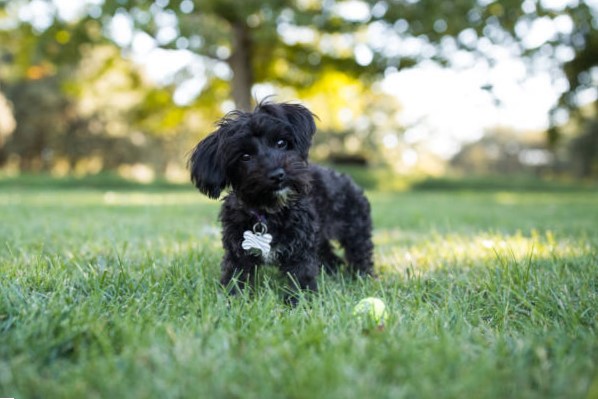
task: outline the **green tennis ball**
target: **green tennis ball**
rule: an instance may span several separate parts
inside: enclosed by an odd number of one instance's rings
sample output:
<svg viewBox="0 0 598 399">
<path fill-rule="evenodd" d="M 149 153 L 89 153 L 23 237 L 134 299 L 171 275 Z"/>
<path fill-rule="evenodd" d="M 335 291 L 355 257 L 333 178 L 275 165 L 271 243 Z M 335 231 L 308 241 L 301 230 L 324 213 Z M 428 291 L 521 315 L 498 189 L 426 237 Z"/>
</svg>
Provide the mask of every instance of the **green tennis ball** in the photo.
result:
<svg viewBox="0 0 598 399">
<path fill-rule="evenodd" d="M 353 315 L 362 323 L 377 326 L 383 326 L 387 315 L 385 303 L 381 299 L 373 297 L 369 297 L 359 301 L 353 309 Z"/>
</svg>

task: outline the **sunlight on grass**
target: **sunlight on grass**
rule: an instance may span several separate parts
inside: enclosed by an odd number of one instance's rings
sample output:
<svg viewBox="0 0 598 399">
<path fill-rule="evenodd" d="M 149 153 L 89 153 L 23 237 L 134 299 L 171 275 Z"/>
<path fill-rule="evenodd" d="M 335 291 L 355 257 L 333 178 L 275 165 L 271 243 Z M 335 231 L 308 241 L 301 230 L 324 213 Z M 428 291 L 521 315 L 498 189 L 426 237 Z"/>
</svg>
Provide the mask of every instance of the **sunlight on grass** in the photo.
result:
<svg viewBox="0 0 598 399">
<path fill-rule="evenodd" d="M 540 232 L 536 230 L 532 231 L 530 235 L 525 235 L 521 232 L 512 235 L 484 233 L 474 235 L 450 234 L 443 235 L 438 233 L 432 233 L 426 236 L 403 233 L 400 229 L 377 231 L 374 237 L 376 245 L 376 266 L 384 273 L 402 273 L 407 270 L 423 272 L 452 267 L 465 268 L 478 266 L 483 267 L 493 267 L 505 260 L 525 263 L 533 260 L 544 259 L 548 260 L 553 259 L 595 256 L 596 249 L 588 242 L 583 239 L 573 240 L 569 237 L 557 237 L 552 231 Z"/>
</svg>

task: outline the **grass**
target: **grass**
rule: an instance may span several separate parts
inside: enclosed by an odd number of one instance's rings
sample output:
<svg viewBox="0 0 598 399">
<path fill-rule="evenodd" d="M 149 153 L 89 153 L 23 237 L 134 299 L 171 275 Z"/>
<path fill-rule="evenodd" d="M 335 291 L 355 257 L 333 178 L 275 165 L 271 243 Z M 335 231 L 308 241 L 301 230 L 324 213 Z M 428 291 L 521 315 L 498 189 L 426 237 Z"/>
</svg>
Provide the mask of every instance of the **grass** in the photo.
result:
<svg viewBox="0 0 598 399">
<path fill-rule="evenodd" d="M 398 193 L 368 193 L 373 206 L 378 280 L 354 280 L 344 276 L 320 276 L 320 293 L 289 309 L 281 299 L 286 284 L 272 269 L 264 272 L 255 291 L 229 302 L 218 285 L 220 249 L 217 219 L 218 203 L 183 189 L 121 187 L 116 192 L 97 187 L 6 185 L 0 195 L 0 397 L 31 398 L 498 398 L 598 398 L 598 192 L 592 190 L 545 192 L 449 190 Z M 390 312 L 384 331 L 364 331 L 352 314 L 354 303 L 369 295 L 384 299 Z"/>
</svg>

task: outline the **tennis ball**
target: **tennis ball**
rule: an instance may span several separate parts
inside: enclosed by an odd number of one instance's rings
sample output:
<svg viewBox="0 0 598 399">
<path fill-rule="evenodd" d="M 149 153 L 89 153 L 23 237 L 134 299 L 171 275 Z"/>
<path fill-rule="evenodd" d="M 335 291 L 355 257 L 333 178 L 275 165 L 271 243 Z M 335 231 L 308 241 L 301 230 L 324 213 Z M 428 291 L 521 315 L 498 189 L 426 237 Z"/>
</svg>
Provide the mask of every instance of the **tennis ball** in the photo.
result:
<svg viewBox="0 0 598 399">
<path fill-rule="evenodd" d="M 387 314 L 385 304 L 381 299 L 373 297 L 369 297 L 359 301 L 353 309 L 353 315 L 362 323 L 379 327 L 384 325 Z"/>
</svg>

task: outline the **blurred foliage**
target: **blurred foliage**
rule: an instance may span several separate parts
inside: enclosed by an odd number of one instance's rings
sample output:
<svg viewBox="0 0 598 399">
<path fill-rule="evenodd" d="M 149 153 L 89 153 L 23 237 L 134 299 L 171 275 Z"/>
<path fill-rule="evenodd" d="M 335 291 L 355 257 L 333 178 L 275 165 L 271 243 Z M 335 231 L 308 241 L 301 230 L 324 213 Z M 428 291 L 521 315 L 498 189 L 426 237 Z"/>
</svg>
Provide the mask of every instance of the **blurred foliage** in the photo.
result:
<svg viewBox="0 0 598 399">
<path fill-rule="evenodd" d="M 394 98 L 382 93 L 375 83 L 387 74 L 430 61 L 455 68 L 455 55 L 470 54 L 471 64 L 483 59 L 491 66 L 501 57 L 498 48 L 525 60 L 530 74 L 550 61 L 554 80 L 565 77 L 568 84 L 553 115 L 555 120 L 547 138 L 554 147 L 563 136 L 558 115 L 569 114 L 586 133 L 567 139 L 570 160 L 582 159 L 579 169 L 584 176 L 596 174 L 595 125 L 598 103 L 594 98 L 590 112 L 580 112 L 580 95 L 595 89 L 598 72 L 598 11 L 591 1 L 553 2 L 539 0 L 503 1 L 458 0 L 453 2 L 390 0 L 244 0 L 111 0 L 79 2 L 72 16 L 63 15 L 52 0 L 0 0 L 0 92 L 9 101 L 0 102 L 0 114 L 11 108 L 16 124 L 0 123 L 0 164 L 17 164 L 21 170 L 51 170 L 64 172 L 116 170 L 124 165 L 149 164 L 160 177 L 183 168 L 186 152 L 198 137 L 207 134 L 224 110 L 232 109 L 231 98 L 237 108 L 250 108 L 255 87 L 264 84 L 284 99 L 298 97 L 314 108 L 327 111 L 319 115 L 321 132 L 313 152 L 316 158 L 354 164 L 390 165 L 395 172 L 402 172 L 401 155 L 404 147 L 394 144 L 403 132 L 395 117 L 401 108 Z M 175 71 L 162 82 L 151 82 L 131 58 L 138 46 L 165 49 L 164 58 L 183 51 L 203 67 L 194 69 L 190 64 Z M 549 22 L 561 26 L 543 43 L 531 43 L 526 39 L 535 24 Z M 191 86 L 196 94 L 174 102 L 178 89 Z M 429 158 L 430 170 L 440 171 L 437 160 Z M 358 12 L 346 13 L 346 5 L 353 5 Z"/>
<path fill-rule="evenodd" d="M 575 155 L 573 158 L 574 169 L 580 177 L 588 178 L 594 176 L 598 176 L 598 119 L 594 119 L 586 122 L 581 134 L 570 141 L 571 153 Z"/>
<path fill-rule="evenodd" d="M 450 161 L 453 169 L 461 173 L 468 173 L 499 175 L 534 173 L 540 176 L 551 171 L 554 157 L 544 137 L 537 133 L 524 134 L 506 129 L 495 129 L 476 142 L 464 145 L 460 152 Z"/>
<path fill-rule="evenodd" d="M 131 60 L 122 56 L 121 49 L 106 38 L 104 30 L 97 19 L 87 16 L 67 22 L 56 18 L 44 31 L 36 31 L 34 24 L 14 21 L 10 29 L 0 29 L 0 40 L 8 45 L 0 47 L 0 56 L 3 61 L 0 65 L 0 88 L 9 100 L 16 124 L 11 134 L 4 134 L 5 140 L 0 142 L 0 164 L 16 164 L 21 171 L 54 171 L 60 173 L 95 173 L 108 170 L 116 170 L 124 165 L 147 164 L 152 166 L 151 174 L 167 175 L 171 163 L 178 165 L 184 164 L 185 153 L 194 139 L 193 130 L 202 125 L 201 117 L 216 107 L 204 106 L 175 106 L 172 97 L 174 85 L 158 86 L 148 80 Z M 218 115 L 214 113 L 206 117 L 211 120 Z M 18 1 L 10 4 L 16 8 Z"/>
<path fill-rule="evenodd" d="M 284 0 L 237 1 L 233 0 L 186 0 L 151 2 L 132 0 L 105 0 L 101 15 L 105 26 L 114 15 L 129 15 L 136 27 L 153 37 L 159 45 L 168 48 L 187 49 L 214 62 L 227 64 L 234 74 L 250 76 L 246 86 L 238 89 L 248 97 L 253 83 L 267 82 L 283 86 L 306 87 L 316 84 L 328 70 L 339 71 L 369 84 L 389 71 L 413 66 L 429 59 L 449 66 L 456 51 L 466 51 L 495 63 L 497 57 L 492 51 L 494 45 L 509 47 L 508 51 L 527 59 L 532 70 L 535 62 L 547 56 L 555 57 L 566 49 L 574 53 L 562 66 L 571 89 L 561 98 L 561 105 L 569 109 L 577 109 L 575 94 L 595 84 L 588 76 L 597 65 L 598 56 L 597 9 L 588 1 L 554 3 L 535 0 L 480 1 L 476 0 L 460 0 L 455 2 L 387 0 L 338 1 Z M 544 20 L 572 26 L 560 29 L 542 44 L 526 43 L 526 36 L 536 22 Z M 345 16 L 338 10 L 348 3 L 358 3 L 365 6 L 359 15 Z M 415 39 L 419 48 L 410 52 L 401 50 L 400 45 L 408 47 L 407 39 Z M 165 35 L 166 21 L 170 17 L 177 34 Z M 383 32 L 383 40 L 372 42 L 371 31 Z M 247 52 L 247 63 L 237 64 L 238 52 Z M 235 98 L 238 108 L 249 108 L 241 99 Z M 359 48 L 366 54 L 364 60 L 356 56 Z M 238 39 L 235 29 L 244 37 Z"/>
</svg>

